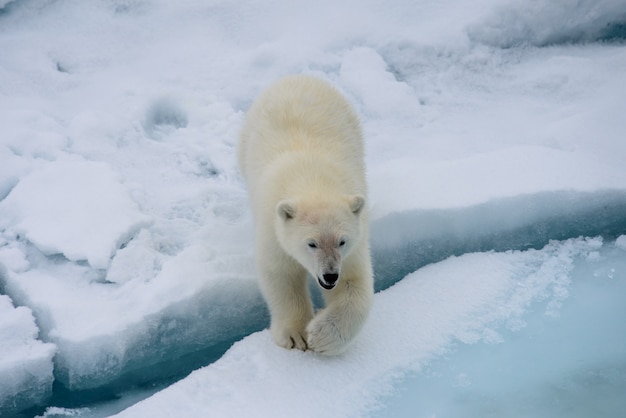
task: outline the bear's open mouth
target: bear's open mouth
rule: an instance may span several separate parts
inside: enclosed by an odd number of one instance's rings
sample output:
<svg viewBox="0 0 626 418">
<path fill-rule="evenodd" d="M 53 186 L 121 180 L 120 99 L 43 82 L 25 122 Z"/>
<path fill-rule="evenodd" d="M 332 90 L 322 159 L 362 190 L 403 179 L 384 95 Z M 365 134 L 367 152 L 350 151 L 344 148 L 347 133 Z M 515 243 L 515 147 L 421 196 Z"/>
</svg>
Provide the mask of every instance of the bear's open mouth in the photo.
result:
<svg viewBox="0 0 626 418">
<path fill-rule="evenodd" d="M 318 278 L 318 282 L 320 285 L 322 287 L 327 290 L 330 290 L 334 288 L 335 286 L 335 284 L 329 284 L 325 283 L 322 279 Z"/>
</svg>

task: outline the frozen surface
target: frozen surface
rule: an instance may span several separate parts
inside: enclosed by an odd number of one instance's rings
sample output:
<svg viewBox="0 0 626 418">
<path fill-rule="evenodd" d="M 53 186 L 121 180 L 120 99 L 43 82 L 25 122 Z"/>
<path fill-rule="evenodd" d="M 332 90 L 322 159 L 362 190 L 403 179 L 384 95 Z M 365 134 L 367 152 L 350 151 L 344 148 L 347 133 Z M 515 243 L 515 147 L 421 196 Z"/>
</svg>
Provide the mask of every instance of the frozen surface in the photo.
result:
<svg viewBox="0 0 626 418">
<path fill-rule="evenodd" d="M 147 221 L 116 178 L 116 173 L 103 163 L 76 161 L 57 161 L 48 164 L 21 179 L 11 191 L 8 197 L 0 203 L 0 216 L 3 220 L 0 226 L 7 234 L 22 235 L 45 255 L 61 254 L 70 261 L 86 261 L 95 269 L 105 269 L 116 249 L 127 242 Z"/>
<path fill-rule="evenodd" d="M 52 344 L 44 343 L 38 340 L 38 330 L 31 312 L 27 307 L 14 307 L 9 297 L 4 295 L 0 295 L 0 411 L 8 414 L 17 412 L 34 404 L 44 404 L 52 393 L 53 373 L 53 366 L 52 359 L 57 348 Z"/>
<path fill-rule="evenodd" d="M 478 24 L 471 26 L 469 31 L 470 37 L 494 45 L 505 47 L 517 46 L 527 44 L 542 46 L 553 44 L 603 40 L 610 40 L 617 37 L 623 38 L 626 34 L 626 9 L 623 1 L 608 0 L 586 1 L 564 0 L 556 0 L 549 2 L 538 0 L 523 1 L 515 0 L 505 5 L 497 6 L 488 18 Z"/>
<path fill-rule="evenodd" d="M 619 394 L 626 386 L 625 364 L 626 342 L 622 331 L 626 313 L 618 295 L 626 289 L 625 253 L 611 244 L 603 245 L 601 239 L 577 239 L 551 243 L 541 250 L 467 254 L 424 267 L 390 288 L 376 295 L 371 318 L 350 352 L 341 357 L 330 359 L 307 353 L 285 351 L 274 346 L 268 331 L 254 334 L 235 344 L 221 359 L 118 415 L 122 417 L 153 416 L 253 416 L 264 410 L 275 416 L 286 416 L 295 411 L 302 417 L 337 416 L 363 416 L 382 406 L 377 416 L 434 416 L 527 416 L 528 410 L 552 417 L 552 411 L 567 412 L 567 407 L 546 408 L 549 397 L 542 389 L 561 391 L 562 402 L 571 404 L 585 385 L 598 379 L 611 389 L 603 398 L 588 394 L 582 402 L 595 401 L 599 409 L 587 404 L 587 412 L 605 412 L 604 416 L 613 416 L 623 410 L 624 401 Z M 427 378 L 443 380 L 428 364 L 437 361 L 455 370 L 458 387 L 425 390 Z M 381 402 L 381 395 L 402 392 L 401 405 L 395 398 Z M 539 401 L 523 410 L 526 395 Z M 419 373 L 407 382 L 398 379 L 409 372 Z M 507 411 L 518 411 L 521 415 L 502 415 Z M 429 409 L 438 401 L 440 409 Z M 591 298 L 585 296 L 585 290 L 591 290 Z M 446 395 L 457 403 L 447 402 Z M 474 378 L 483 383 L 472 384 Z"/>
<path fill-rule="evenodd" d="M 252 228 L 244 189 L 236 167 L 234 149 L 242 115 L 260 89 L 283 74 L 305 72 L 329 80 L 348 97 L 361 117 L 366 138 L 376 289 L 385 289 L 417 270 L 464 253 L 499 251 L 495 257 L 529 257 L 554 239 L 563 241 L 580 236 L 601 236 L 610 241 L 626 232 L 626 144 L 624 139 L 626 0 L 530 1 L 478 0 L 468 9 L 461 0 L 308 2 L 117 0 L 103 2 L 0 0 L 0 292 L 35 316 L 38 340 L 56 345 L 51 415 L 77 412 L 82 407 L 126 393 L 117 409 L 142 396 L 124 391 L 137 385 L 165 385 L 218 358 L 233 342 L 266 326 L 268 317 L 255 282 Z M 275 352 L 264 332 L 250 337 L 260 345 L 249 356 L 270 356 L 268 363 L 302 361 L 313 376 L 329 367 L 309 355 Z M 413 357 L 375 358 L 372 351 L 367 359 L 382 366 L 367 376 L 386 373 L 385 365 L 401 370 L 415 370 Z M 246 348 L 237 347 L 223 361 L 246 357 Z M 434 356 L 442 346 L 433 334 L 433 350 L 415 355 Z M 337 361 L 357 365 L 357 360 L 345 357 Z M 235 375 L 228 384 L 239 385 Z"/>
<path fill-rule="evenodd" d="M 541 248 L 551 239 L 561 240 L 573 237 L 603 235 L 611 238 L 626 230 L 626 193 L 614 191 L 603 191 L 584 193 L 564 192 L 546 192 L 492 200 L 485 203 L 464 208 L 434 209 L 419 209 L 391 214 L 372 223 L 372 250 L 375 269 L 377 276 L 375 288 L 384 289 L 419 268 L 430 263 L 442 260 L 452 255 L 493 250 Z"/>
<path fill-rule="evenodd" d="M 6 289 L 39 315 L 45 338 L 54 342 L 60 349 L 55 359 L 56 377 L 71 389 L 88 389 L 113 382 L 125 373 L 139 367 L 145 368 L 222 341 L 242 332 L 242 328 L 259 322 L 251 321 L 247 316 L 264 309 L 253 281 L 249 255 L 232 253 L 232 245 L 243 237 L 233 228 L 222 229 L 215 227 L 212 232 L 220 234 L 219 258 L 209 245 L 190 245 L 178 254 L 164 261 L 153 277 L 126 281 L 120 284 L 107 281 L 105 276 L 87 266 L 45 257 L 35 249 L 25 245 L 5 246 L 0 253 L 0 259 L 10 251 L 16 256 L 28 259 L 18 272 L 8 269 L 5 273 Z M 129 273 L 124 269 L 144 268 L 141 263 L 154 263 L 154 257 L 148 241 L 147 248 L 130 245 L 120 251 L 132 260 L 120 257 L 122 261 L 114 261 L 116 278 Z M 150 236 L 142 238 L 145 232 L 137 238 L 150 240 Z"/>
<path fill-rule="evenodd" d="M 458 342 L 442 357 L 425 365 L 419 373 L 412 373 L 396 382 L 392 394 L 383 401 L 382 408 L 369 415 L 373 417 L 566 417 L 619 417 L 626 409 L 626 400 L 623 395 L 626 391 L 626 307 L 622 301 L 626 292 L 626 251 L 620 243 L 626 236 L 621 236 L 616 245 L 610 243 L 575 260 L 565 286 L 566 298 L 558 302 L 558 309 L 554 310 L 554 299 L 550 296 L 539 298 L 524 315 L 522 327 L 500 326 L 498 340 L 475 343 Z"/>
</svg>

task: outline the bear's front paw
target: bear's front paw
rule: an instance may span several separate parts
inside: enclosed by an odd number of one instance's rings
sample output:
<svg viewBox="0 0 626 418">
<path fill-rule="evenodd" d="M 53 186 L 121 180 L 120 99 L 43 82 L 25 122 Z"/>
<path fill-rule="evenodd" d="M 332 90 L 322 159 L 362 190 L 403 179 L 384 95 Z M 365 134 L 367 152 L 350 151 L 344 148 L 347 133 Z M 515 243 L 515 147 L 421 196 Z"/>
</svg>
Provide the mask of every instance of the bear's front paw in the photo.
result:
<svg viewBox="0 0 626 418">
<path fill-rule="evenodd" d="M 335 318 L 326 311 L 322 311 L 307 325 L 308 341 L 308 348 L 323 355 L 336 355 L 342 353 L 347 348 L 348 342 L 341 333 L 339 327 L 338 318 Z"/>
<path fill-rule="evenodd" d="M 271 332 L 275 341 L 277 345 L 289 349 L 298 349 L 304 351 L 308 349 L 306 331 L 300 329 L 294 328 L 276 327 L 272 327 Z"/>
</svg>

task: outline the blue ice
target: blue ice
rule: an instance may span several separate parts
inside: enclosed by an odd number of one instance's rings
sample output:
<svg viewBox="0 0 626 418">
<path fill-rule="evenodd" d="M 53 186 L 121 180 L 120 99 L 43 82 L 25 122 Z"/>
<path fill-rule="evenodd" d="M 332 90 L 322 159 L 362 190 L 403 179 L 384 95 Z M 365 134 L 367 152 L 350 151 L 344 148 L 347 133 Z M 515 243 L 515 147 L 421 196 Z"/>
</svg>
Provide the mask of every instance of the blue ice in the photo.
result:
<svg viewBox="0 0 626 418">
<path fill-rule="evenodd" d="M 410 375 L 397 382 L 393 394 L 383 400 L 381 409 L 372 415 L 378 417 L 448 418 L 459 417 L 537 417 L 622 417 L 626 409 L 626 305 L 626 259 L 624 249 L 607 242 L 598 253 L 587 259 L 577 261 L 572 271 L 568 297 L 557 312 L 549 309 L 547 300 L 535 302 L 523 318 L 527 326 L 517 331 L 501 329 L 502 342 L 491 344 L 487 343 L 465 344 L 459 342 L 445 355 L 433 361 L 419 373 Z"/>
</svg>

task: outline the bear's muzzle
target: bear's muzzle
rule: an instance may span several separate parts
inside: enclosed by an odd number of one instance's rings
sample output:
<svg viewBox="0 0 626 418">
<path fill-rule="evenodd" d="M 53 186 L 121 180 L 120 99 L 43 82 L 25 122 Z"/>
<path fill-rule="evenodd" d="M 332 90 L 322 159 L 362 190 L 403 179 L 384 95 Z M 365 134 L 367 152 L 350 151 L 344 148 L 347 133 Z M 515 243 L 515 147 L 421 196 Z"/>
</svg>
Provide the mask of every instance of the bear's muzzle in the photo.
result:
<svg viewBox="0 0 626 418">
<path fill-rule="evenodd" d="M 325 290 L 330 290 L 334 288 L 338 279 L 339 275 L 335 273 L 329 273 L 327 274 L 323 274 L 323 278 L 318 277 L 318 281 L 321 287 L 322 286 Z"/>
</svg>

